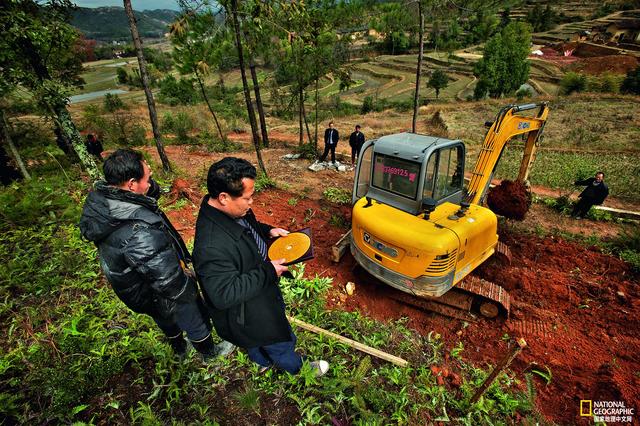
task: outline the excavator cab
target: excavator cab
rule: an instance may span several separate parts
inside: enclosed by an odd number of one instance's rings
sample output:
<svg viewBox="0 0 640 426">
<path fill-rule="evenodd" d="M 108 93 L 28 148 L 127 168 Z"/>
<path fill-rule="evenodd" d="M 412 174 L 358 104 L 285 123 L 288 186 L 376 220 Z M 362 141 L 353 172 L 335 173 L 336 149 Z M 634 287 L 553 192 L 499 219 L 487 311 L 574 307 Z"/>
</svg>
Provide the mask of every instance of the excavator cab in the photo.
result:
<svg viewBox="0 0 640 426">
<path fill-rule="evenodd" d="M 420 298 L 439 298 L 457 285 L 471 293 L 478 292 L 497 302 L 484 311 L 496 316 L 499 306 L 508 311 L 508 296 L 500 286 L 480 284 L 470 289 L 469 285 L 461 282 L 467 275 L 490 257 L 498 245 L 497 216 L 482 204 L 492 176 L 506 143 L 516 135 L 526 134 L 527 139 L 519 179 L 527 178 L 548 112 L 546 103 L 541 104 L 509 105 L 501 110 L 487 132 L 468 186 L 464 187 L 465 144 L 460 140 L 405 133 L 384 136 L 368 142 L 363 146 L 356 170 L 353 192 L 353 205 L 350 247 L 356 262 L 382 282 Z M 529 117 L 518 113 L 539 108 L 537 117 Z M 470 300 L 457 305 L 471 305 Z"/>
<path fill-rule="evenodd" d="M 411 214 L 416 214 L 424 210 L 425 206 L 435 203 L 435 207 L 446 202 L 459 204 L 463 197 L 465 147 L 462 141 L 439 138 L 408 133 L 384 136 L 369 142 L 363 147 L 356 172 L 352 203 L 363 197 L 369 197 L 388 204 Z"/>
</svg>

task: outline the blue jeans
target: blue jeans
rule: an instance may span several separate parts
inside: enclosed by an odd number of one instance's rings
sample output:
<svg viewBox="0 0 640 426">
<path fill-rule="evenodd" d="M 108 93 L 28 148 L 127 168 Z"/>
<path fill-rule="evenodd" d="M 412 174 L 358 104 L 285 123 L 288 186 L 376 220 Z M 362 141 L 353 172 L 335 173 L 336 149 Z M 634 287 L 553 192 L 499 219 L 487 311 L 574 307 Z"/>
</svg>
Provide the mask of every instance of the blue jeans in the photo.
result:
<svg viewBox="0 0 640 426">
<path fill-rule="evenodd" d="M 290 330 L 291 340 L 260 347 L 248 348 L 247 350 L 249 358 L 254 362 L 264 367 L 274 366 L 293 374 L 297 374 L 302 366 L 302 357 L 295 352 L 295 346 L 297 339 L 294 333 Z"/>
<path fill-rule="evenodd" d="M 193 300 L 185 303 L 177 303 L 173 316 L 165 319 L 160 314 L 148 313 L 167 337 L 174 337 L 180 335 L 182 331 L 186 332 L 188 339 L 192 341 L 200 341 L 210 335 L 211 325 L 206 309 L 198 297 L 197 298 Z"/>
</svg>

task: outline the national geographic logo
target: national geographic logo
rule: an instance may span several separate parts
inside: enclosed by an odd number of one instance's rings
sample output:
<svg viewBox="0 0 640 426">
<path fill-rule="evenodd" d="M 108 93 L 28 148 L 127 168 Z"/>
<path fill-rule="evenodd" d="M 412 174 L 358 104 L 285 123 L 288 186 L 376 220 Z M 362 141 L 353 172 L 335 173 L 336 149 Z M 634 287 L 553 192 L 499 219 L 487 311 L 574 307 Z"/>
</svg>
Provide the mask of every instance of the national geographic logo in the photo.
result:
<svg viewBox="0 0 640 426">
<path fill-rule="evenodd" d="M 629 423 L 633 422 L 633 417 L 635 413 L 635 409 L 626 407 L 625 402 L 623 401 L 580 400 L 580 416 L 585 417 L 593 417 L 593 422 L 618 423 L 620 422 Z"/>
</svg>

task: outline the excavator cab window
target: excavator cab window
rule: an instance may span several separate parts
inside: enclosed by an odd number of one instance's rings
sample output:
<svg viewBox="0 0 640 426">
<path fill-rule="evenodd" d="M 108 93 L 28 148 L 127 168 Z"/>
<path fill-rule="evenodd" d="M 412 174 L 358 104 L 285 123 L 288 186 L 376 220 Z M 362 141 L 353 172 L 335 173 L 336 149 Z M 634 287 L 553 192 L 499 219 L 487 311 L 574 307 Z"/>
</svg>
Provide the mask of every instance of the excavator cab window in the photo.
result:
<svg viewBox="0 0 640 426">
<path fill-rule="evenodd" d="M 426 169 L 425 180 L 423 188 L 423 198 L 431 198 L 439 201 L 451 197 L 462 190 L 464 170 L 464 151 L 461 145 L 457 145 L 450 147 L 445 147 L 432 153 L 428 161 Z"/>
<path fill-rule="evenodd" d="M 374 168 L 372 186 L 415 200 L 417 195 L 420 172 L 420 163 L 378 153 L 374 157 Z"/>
</svg>

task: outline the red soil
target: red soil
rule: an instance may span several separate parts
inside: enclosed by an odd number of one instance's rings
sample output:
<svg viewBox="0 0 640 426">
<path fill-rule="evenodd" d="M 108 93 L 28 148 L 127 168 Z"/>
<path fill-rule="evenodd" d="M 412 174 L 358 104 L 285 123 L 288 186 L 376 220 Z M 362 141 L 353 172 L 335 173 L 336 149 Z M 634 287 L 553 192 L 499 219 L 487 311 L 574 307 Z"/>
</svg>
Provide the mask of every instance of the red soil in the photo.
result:
<svg viewBox="0 0 640 426">
<path fill-rule="evenodd" d="M 620 54 L 612 54 L 615 50 L 583 43 L 567 43 L 556 48 L 550 47 L 542 47 L 543 56 L 531 56 L 536 58 L 551 62 L 569 71 L 574 71 L 592 75 L 598 75 L 606 72 L 616 74 L 625 74 L 629 71 L 635 69 L 638 65 L 638 58 L 632 56 Z M 564 51 L 571 51 L 571 56 L 564 56 Z"/>
<path fill-rule="evenodd" d="M 593 248 L 587 248 L 554 237 L 540 238 L 502 230 L 501 238 L 512 250 L 513 264 L 507 265 L 491 259 L 478 269 L 475 274 L 502 286 L 510 292 L 512 299 L 511 315 L 507 321 L 481 321 L 469 324 L 406 306 L 388 297 L 395 290 L 379 283 L 367 273 L 354 273 L 355 262 L 348 252 L 338 265 L 331 262 L 331 247 L 346 230 L 329 224 L 332 215 L 344 216 L 348 224 L 350 220 L 350 207 L 331 204 L 323 200 L 299 199 L 299 195 L 280 190 L 270 190 L 256 195 L 253 207 L 259 220 L 291 230 L 310 226 L 313 231 L 315 258 L 306 264 L 307 276 L 317 274 L 333 278 L 333 288 L 326 302 L 330 309 L 357 310 L 381 321 L 408 318 L 408 326 L 425 335 L 431 331 L 441 334 L 450 349 L 460 341 L 464 343 L 463 357 L 481 366 L 493 365 L 509 351 L 510 339 L 502 339 L 507 334 L 511 337 L 524 337 L 529 345 L 514 362 L 511 367 L 518 377 L 536 367 L 542 371 L 551 370 L 552 378 L 548 385 L 534 374 L 537 390 L 536 405 L 549 420 L 562 423 L 586 423 L 579 415 L 579 400 L 623 400 L 628 407 L 640 407 L 637 390 L 640 386 L 640 310 L 638 277 L 633 275 L 626 264 Z M 193 238 L 193 228 L 198 208 L 194 203 L 178 211 L 167 213 L 186 239 Z M 350 281 L 357 283 L 354 296 L 347 296 L 343 286 Z M 455 365 L 451 361 L 438 369 L 446 368 L 455 379 Z M 294 198 L 298 201 L 291 205 L 288 201 Z M 447 381 L 452 386 L 460 380 Z"/>
<path fill-rule="evenodd" d="M 522 182 L 516 182 L 508 180 L 503 180 L 500 185 L 496 186 L 489 191 L 487 198 L 487 204 L 492 211 L 504 217 L 521 221 L 524 219 L 531 203 L 531 197 L 526 188 Z"/>
</svg>

